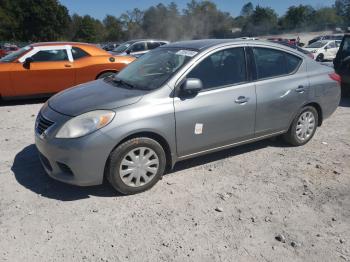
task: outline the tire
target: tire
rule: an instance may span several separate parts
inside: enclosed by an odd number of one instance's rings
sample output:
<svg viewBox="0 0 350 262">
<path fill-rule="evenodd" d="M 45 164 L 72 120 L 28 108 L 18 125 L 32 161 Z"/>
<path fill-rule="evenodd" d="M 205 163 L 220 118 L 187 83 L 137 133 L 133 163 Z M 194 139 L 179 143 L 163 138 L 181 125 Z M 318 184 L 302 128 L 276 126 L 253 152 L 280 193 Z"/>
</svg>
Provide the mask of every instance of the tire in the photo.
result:
<svg viewBox="0 0 350 262">
<path fill-rule="evenodd" d="M 164 173 L 166 166 L 166 156 L 163 147 L 155 140 L 145 137 L 138 138 L 134 138 L 123 143 L 116 148 L 110 155 L 106 171 L 106 176 L 111 185 L 121 194 L 127 195 L 139 193 L 147 190 L 153 187 L 161 178 Z M 140 156 L 143 156 L 141 162 L 138 162 Z M 147 182 L 146 179 L 150 179 Z"/>
<path fill-rule="evenodd" d="M 112 75 L 116 73 L 114 72 L 108 71 L 110 72 L 106 72 L 99 75 L 96 79 L 103 79 Z"/>
<path fill-rule="evenodd" d="M 286 134 L 283 135 L 284 140 L 288 143 L 294 146 L 300 146 L 304 145 L 310 141 L 314 135 L 316 131 L 318 124 L 318 113 L 316 109 L 314 107 L 310 106 L 305 106 L 307 107 L 302 108 L 297 115 L 293 121 L 289 130 Z M 301 127 L 302 123 L 302 115 L 306 121 L 306 115 L 310 115 L 310 117 L 308 123 L 310 124 L 306 124 L 306 126 Z M 304 139 L 300 138 L 305 134 L 305 138 Z M 311 124 L 312 121 L 313 125 L 312 130 L 310 129 L 312 125 Z M 311 115 L 312 115 L 313 118 L 311 118 Z"/>
<path fill-rule="evenodd" d="M 323 62 L 324 60 L 324 55 L 323 54 L 319 54 L 316 58 L 316 61 L 319 62 Z"/>
</svg>

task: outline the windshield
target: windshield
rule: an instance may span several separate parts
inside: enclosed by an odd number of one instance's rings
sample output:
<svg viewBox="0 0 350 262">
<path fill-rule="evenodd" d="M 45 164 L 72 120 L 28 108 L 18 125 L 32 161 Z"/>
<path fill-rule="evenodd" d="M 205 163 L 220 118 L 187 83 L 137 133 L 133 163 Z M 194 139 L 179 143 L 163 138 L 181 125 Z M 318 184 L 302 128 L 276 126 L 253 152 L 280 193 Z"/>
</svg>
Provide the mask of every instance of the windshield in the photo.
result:
<svg viewBox="0 0 350 262">
<path fill-rule="evenodd" d="M 130 42 L 126 42 L 122 44 L 113 50 L 113 52 L 123 53 L 124 52 L 136 41 L 128 41 Z"/>
<path fill-rule="evenodd" d="M 30 46 L 26 46 L 26 47 L 20 49 L 14 52 L 7 55 L 0 59 L 0 62 L 13 62 L 19 58 L 30 49 L 32 48 Z"/>
<path fill-rule="evenodd" d="M 146 54 L 121 71 L 116 77 L 117 80 L 127 83 L 134 88 L 148 90 L 156 89 L 160 87 L 178 70 L 195 56 L 199 52 L 176 48 L 158 48 Z"/>
<path fill-rule="evenodd" d="M 310 45 L 307 46 L 307 48 L 320 48 L 326 45 L 327 43 L 328 42 L 324 42 L 318 41 L 320 42 L 315 42 Z"/>
</svg>

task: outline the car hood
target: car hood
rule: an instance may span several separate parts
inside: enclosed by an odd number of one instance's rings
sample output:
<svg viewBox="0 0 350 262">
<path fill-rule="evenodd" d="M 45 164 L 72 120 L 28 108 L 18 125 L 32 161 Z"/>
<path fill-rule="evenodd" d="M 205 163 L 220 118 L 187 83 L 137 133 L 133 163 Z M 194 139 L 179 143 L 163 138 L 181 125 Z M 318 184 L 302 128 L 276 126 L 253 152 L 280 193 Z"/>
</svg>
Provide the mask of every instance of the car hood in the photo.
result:
<svg viewBox="0 0 350 262">
<path fill-rule="evenodd" d="M 138 102 L 147 91 L 132 89 L 128 89 L 116 86 L 106 82 L 102 79 L 79 85 L 61 92 L 49 99 L 48 103 L 51 108 L 56 111 L 63 114 L 74 117 L 87 112 L 95 110 L 108 110 L 132 104 Z"/>
</svg>

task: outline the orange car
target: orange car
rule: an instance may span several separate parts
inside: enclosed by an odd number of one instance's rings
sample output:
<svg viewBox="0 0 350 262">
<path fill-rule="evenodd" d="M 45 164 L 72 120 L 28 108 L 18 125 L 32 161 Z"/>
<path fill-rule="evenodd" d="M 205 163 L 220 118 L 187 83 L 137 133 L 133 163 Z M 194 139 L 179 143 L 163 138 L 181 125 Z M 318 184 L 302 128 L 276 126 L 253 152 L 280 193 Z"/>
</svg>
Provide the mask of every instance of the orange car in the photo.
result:
<svg viewBox="0 0 350 262">
<path fill-rule="evenodd" d="M 0 98 L 4 99 L 9 98 L 16 98 L 36 96 L 46 96 L 55 93 L 72 86 L 82 83 L 105 77 L 119 71 L 136 59 L 130 56 L 114 56 L 94 45 L 82 43 L 58 42 L 56 43 L 39 43 L 30 45 L 23 48 L 0 59 Z"/>
</svg>

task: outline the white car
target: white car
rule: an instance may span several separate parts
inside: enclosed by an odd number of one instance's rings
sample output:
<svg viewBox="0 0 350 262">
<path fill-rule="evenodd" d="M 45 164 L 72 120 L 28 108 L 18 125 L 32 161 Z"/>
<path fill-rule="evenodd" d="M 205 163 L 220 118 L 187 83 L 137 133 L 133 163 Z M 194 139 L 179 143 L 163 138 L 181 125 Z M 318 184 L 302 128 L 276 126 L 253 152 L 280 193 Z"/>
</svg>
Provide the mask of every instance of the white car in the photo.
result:
<svg viewBox="0 0 350 262">
<path fill-rule="evenodd" d="M 304 48 L 305 50 L 310 52 L 314 54 L 314 59 L 321 62 L 327 60 L 333 60 L 335 57 L 338 51 L 341 41 L 337 40 L 323 40 L 312 43 Z"/>
</svg>

